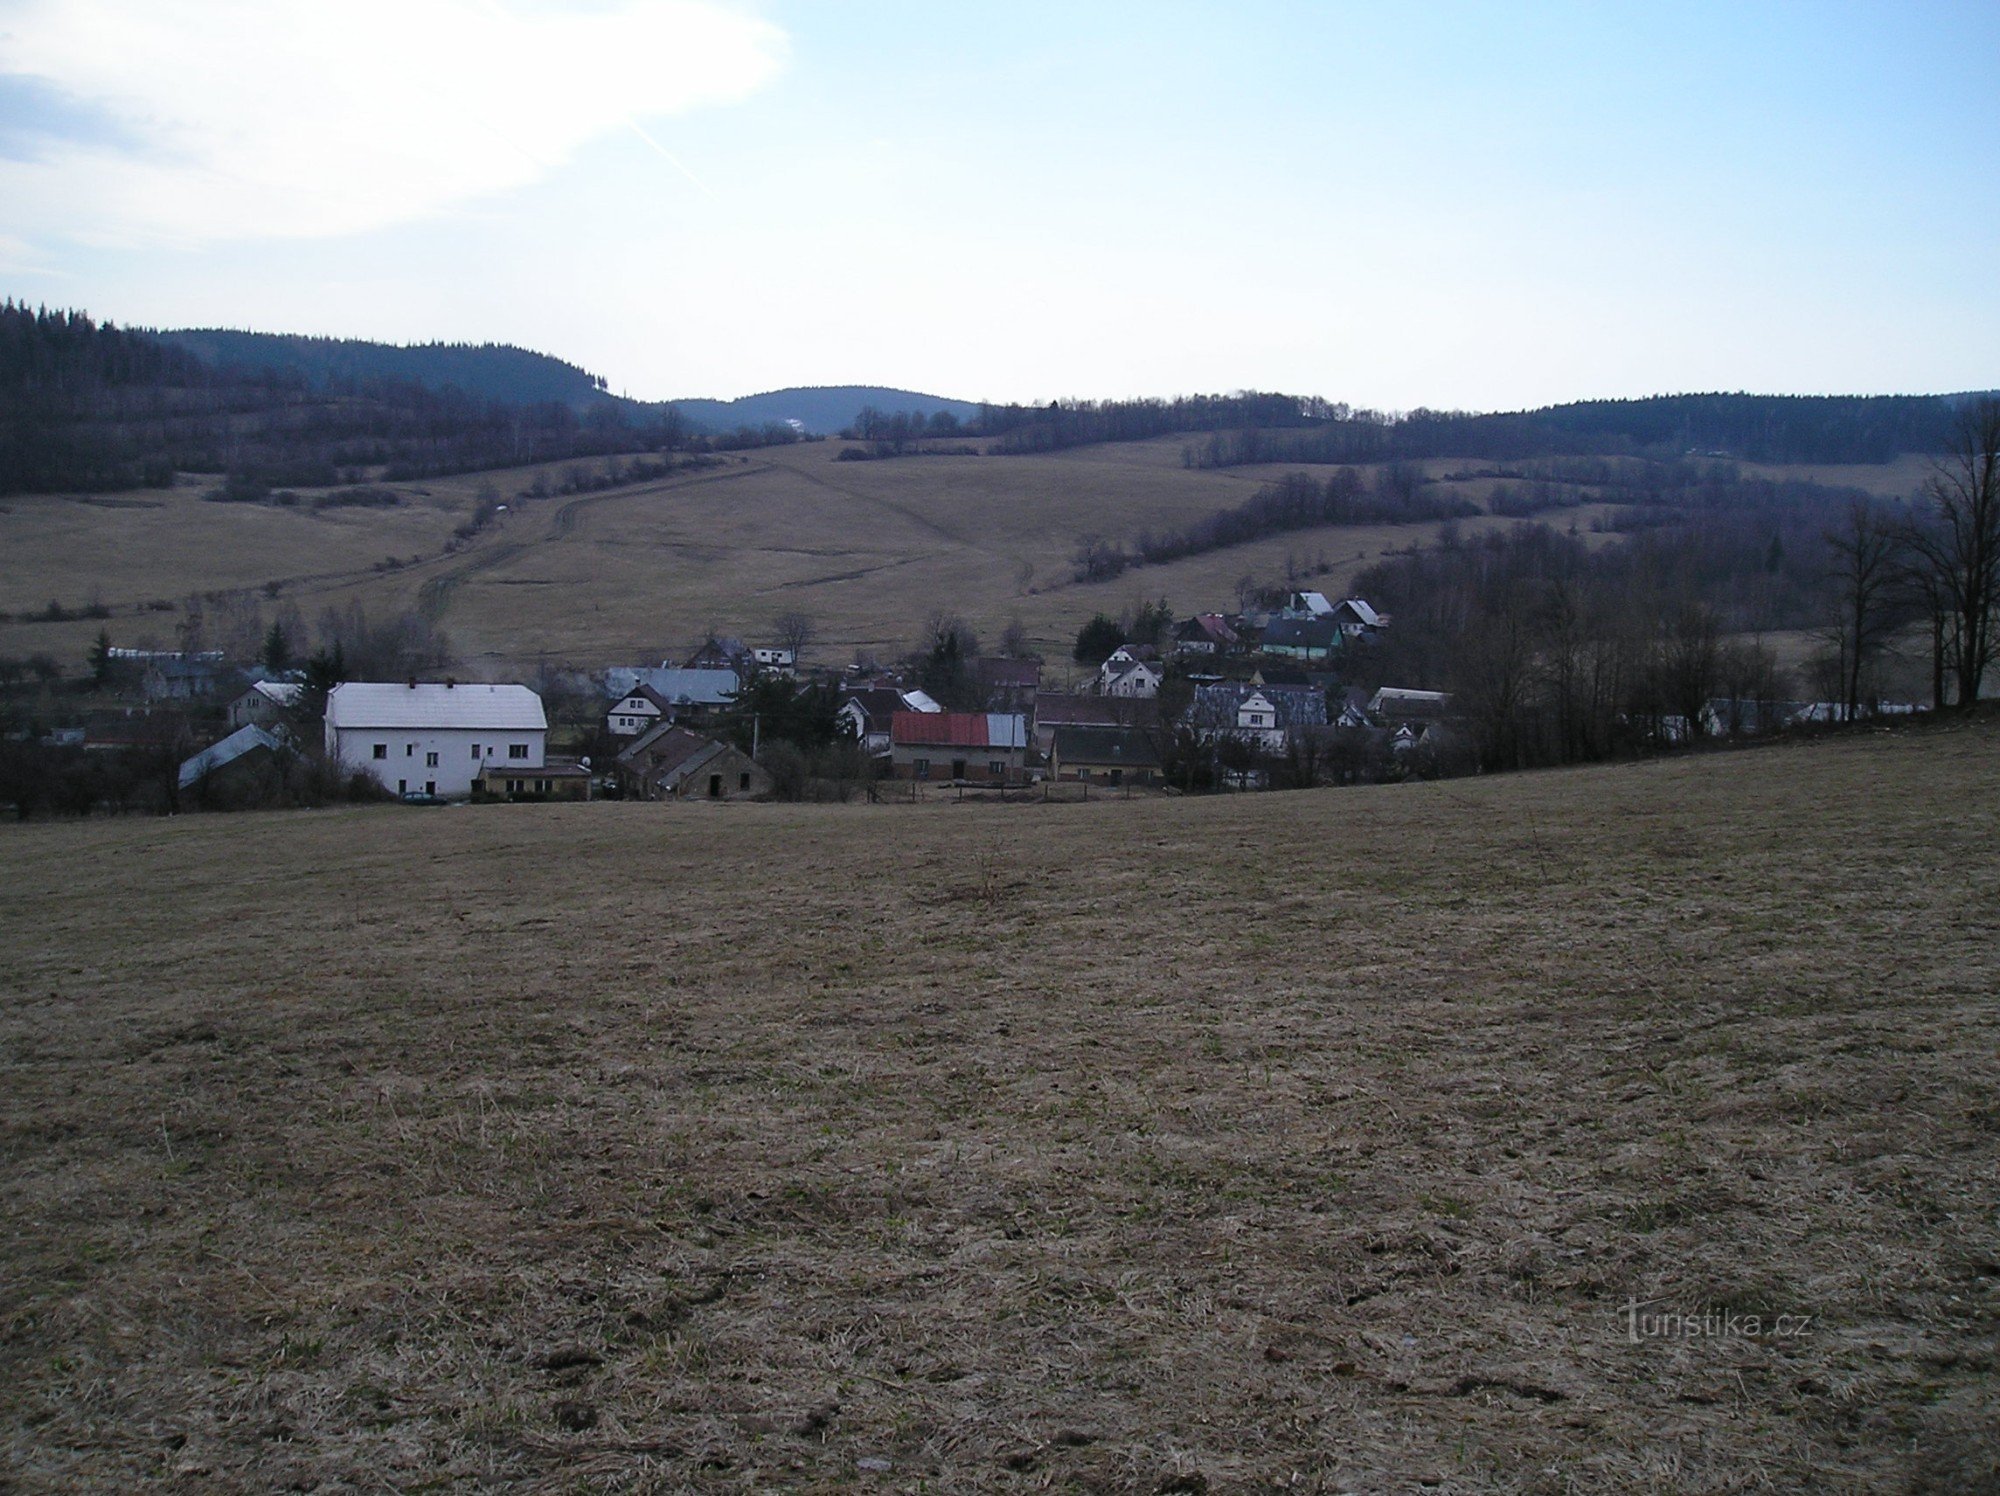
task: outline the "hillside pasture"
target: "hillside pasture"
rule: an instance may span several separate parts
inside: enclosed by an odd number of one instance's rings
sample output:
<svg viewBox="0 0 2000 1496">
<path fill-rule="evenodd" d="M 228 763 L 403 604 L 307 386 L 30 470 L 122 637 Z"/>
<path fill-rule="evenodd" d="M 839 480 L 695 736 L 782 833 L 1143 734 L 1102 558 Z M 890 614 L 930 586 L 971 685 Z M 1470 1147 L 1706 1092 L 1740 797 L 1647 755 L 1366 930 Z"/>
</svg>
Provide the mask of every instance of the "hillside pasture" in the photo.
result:
<svg viewBox="0 0 2000 1496">
<path fill-rule="evenodd" d="M 1965 1491 L 2000 1481 L 2000 1115 L 1991 1088 L 2000 1049 L 2000 739 L 1991 723 L 1619 767 L 1383 789 L 1042 806 L 538 806 L 364 810 L 0 827 L 0 1203 L 0 1479 L 14 1488 L 724 1490 Z"/>
<path fill-rule="evenodd" d="M 0 503 L 0 610 L 17 616 L 0 627 L 0 654 L 53 653 L 74 671 L 100 624 L 26 619 L 53 600 L 72 610 L 101 601 L 116 642 L 172 647 L 182 599 L 191 593 L 273 590 L 307 617 L 357 601 L 376 616 L 420 609 L 449 634 L 468 674 L 514 676 L 548 659 L 583 664 L 650 661 L 685 652 L 710 628 L 764 638 L 777 614 L 799 610 L 817 620 L 821 659 L 900 652 L 937 610 L 960 613 L 990 640 L 1018 617 L 1035 644 L 1059 660 L 1089 616 L 1165 596 L 1178 611 L 1233 608 L 1240 578 L 1282 586 L 1290 575 L 1337 594 L 1362 567 L 1390 552 L 1437 542 L 1438 525 L 1334 527 L 1281 535 L 1087 585 L 1073 579 L 1077 539 L 1090 531 L 1126 543 L 1143 531 L 1177 529 L 1246 499 L 1287 467 L 1193 470 L 1181 466 L 1181 438 L 1026 456 L 917 456 L 843 463 L 838 440 L 751 452 L 655 482 L 567 497 L 523 498 L 538 474 L 523 469 L 396 485 L 405 501 L 392 509 L 312 509 L 313 491 L 296 508 L 206 503 L 196 479 L 170 491 L 107 496 L 10 498 Z M 1519 520 L 1485 517 L 1461 522 L 1462 533 L 1538 521 L 1587 533 L 1598 510 L 1579 507 Z M 489 483 L 511 510 L 462 548 L 449 544 Z M 1813 468 L 1820 480 L 1900 484 L 1914 473 L 1907 463 L 1878 470 Z M 1444 491 L 1484 504 L 1492 480 L 1446 481 Z M 1476 464 L 1428 463 L 1440 480 Z"/>
</svg>

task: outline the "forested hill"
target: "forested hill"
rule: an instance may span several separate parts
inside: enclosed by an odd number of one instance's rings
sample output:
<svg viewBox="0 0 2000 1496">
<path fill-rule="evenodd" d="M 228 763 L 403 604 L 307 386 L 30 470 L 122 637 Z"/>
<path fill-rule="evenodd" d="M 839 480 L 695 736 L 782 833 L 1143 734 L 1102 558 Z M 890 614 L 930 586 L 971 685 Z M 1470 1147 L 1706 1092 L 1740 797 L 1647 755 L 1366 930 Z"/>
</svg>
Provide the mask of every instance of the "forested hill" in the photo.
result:
<svg viewBox="0 0 2000 1496">
<path fill-rule="evenodd" d="M 854 427 L 863 410 L 871 408 L 885 415 L 910 414 L 927 420 L 938 411 L 948 412 L 962 423 L 976 422 L 981 408 L 973 403 L 891 388 L 856 386 L 790 388 L 727 400 L 677 399 L 671 403 L 692 426 L 716 431 L 797 421 L 810 433 L 829 436 Z"/>
<path fill-rule="evenodd" d="M 790 431 L 693 438 L 670 408 L 643 406 L 601 395 L 583 411 L 563 400 L 524 402 L 482 396 L 453 383 L 434 389 L 412 380 L 326 370 L 315 380 L 289 358 L 263 366 L 210 364 L 187 347 L 147 332 L 98 323 L 83 313 L 32 308 L 9 301 L 0 305 L 0 493 L 170 485 L 176 472 L 227 473 L 229 493 L 423 476 L 614 454 L 791 439 Z"/>
<path fill-rule="evenodd" d="M 983 407 L 978 427 L 999 438 L 998 451 L 1028 452 L 1187 433 L 1207 433 L 1184 450 L 1189 466 L 1214 467 L 1283 462 L 1351 464 L 1430 459 L 1512 460 L 1564 456 L 1680 458 L 1691 454 L 1780 463 L 1872 463 L 1942 448 L 1957 405 L 1973 396 L 1774 396 L 1747 394 L 1698 394 L 1573 403 L 1530 411 L 1488 414 L 1420 409 L 1396 416 L 1292 396 L 1249 392 L 1232 395 L 1121 402 L 1058 402 L 1045 407 Z"/>
<path fill-rule="evenodd" d="M 378 380 L 416 385 L 434 391 L 453 388 L 473 397 L 516 404 L 558 403 L 583 411 L 609 400 L 604 379 L 554 357 L 510 345 L 434 343 L 404 346 L 367 341 L 219 329 L 180 329 L 157 334 L 165 343 L 190 351 L 211 367 L 298 374 L 315 390 Z"/>
</svg>

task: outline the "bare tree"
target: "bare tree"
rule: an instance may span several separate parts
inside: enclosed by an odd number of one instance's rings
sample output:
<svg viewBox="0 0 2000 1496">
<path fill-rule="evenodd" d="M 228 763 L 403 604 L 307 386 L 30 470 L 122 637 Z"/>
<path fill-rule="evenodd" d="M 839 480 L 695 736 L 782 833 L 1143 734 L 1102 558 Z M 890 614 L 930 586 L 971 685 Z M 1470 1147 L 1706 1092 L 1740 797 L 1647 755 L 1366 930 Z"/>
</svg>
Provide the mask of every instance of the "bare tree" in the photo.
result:
<svg viewBox="0 0 2000 1496">
<path fill-rule="evenodd" d="M 773 620 L 772 628 L 777 644 L 791 653 L 794 667 L 799 664 L 806 650 L 817 636 L 816 624 L 812 616 L 801 611 L 794 610 L 782 613 Z"/>
<path fill-rule="evenodd" d="M 1996 607 L 2000 607 L 2000 402 L 1988 397 L 1965 408 L 1955 423 L 1948 452 L 1934 463 L 1923 492 L 1929 513 L 1908 530 L 1907 541 L 1943 606 L 1941 626 L 1934 627 L 1934 646 L 1950 645 L 1957 703 L 1968 710 L 1977 701 L 1984 676 L 1996 654 Z"/>
<path fill-rule="evenodd" d="M 1897 624 L 1895 611 L 1899 541 L 1896 526 L 1877 506 L 1859 499 L 1850 508 L 1839 527 L 1824 535 L 1831 556 L 1827 574 L 1835 590 L 1835 612 L 1825 638 L 1838 663 L 1840 692 L 1846 720 L 1854 721 L 1861 711 L 1864 678 L 1872 662 L 1884 649 Z"/>
</svg>

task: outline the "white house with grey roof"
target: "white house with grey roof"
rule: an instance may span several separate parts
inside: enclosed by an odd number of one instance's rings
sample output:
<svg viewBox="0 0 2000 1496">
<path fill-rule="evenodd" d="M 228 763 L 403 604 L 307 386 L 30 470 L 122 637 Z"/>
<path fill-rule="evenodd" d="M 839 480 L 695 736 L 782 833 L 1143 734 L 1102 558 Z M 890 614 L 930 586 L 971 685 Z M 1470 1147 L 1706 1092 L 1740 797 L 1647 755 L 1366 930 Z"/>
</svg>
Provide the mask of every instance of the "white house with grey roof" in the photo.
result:
<svg viewBox="0 0 2000 1496">
<path fill-rule="evenodd" d="M 326 754 L 348 770 L 367 772 L 395 793 L 419 793 L 454 798 L 470 796 L 475 778 L 488 767 L 531 770 L 545 767 L 547 721 L 539 695 L 519 684 L 468 684 L 451 682 L 347 682 L 329 692 L 325 717 Z"/>
</svg>

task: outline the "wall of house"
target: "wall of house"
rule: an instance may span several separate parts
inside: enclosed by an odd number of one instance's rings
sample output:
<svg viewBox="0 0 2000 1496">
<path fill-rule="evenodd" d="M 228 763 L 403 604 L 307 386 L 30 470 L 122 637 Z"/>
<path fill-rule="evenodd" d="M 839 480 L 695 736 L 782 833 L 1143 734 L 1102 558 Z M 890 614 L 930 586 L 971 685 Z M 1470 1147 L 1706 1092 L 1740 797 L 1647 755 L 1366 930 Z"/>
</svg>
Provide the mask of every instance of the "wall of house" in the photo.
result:
<svg viewBox="0 0 2000 1496">
<path fill-rule="evenodd" d="M 735 800 L 752 799 L 769 794 L 772 787 L 769 775 L 747 755 L 732 749 L 694 767 L 673 788 L 673 798 L 684 800 Z M 720 794 L 711 794 L 711 787 L 719 787 Z"/>
<path fill-rule="evenodd" d="M 347 769 L 368 772 L 393 793 L 431 793 L 450 798 L 470 797 L 475 777 L 488 768 L 531 770 L 545 766 L 546 730 L 363 728 L 327 729 L 327 751 Z"/>
<path fill-rule="evenodd" d="M 904 780 L 915 778 L 950 783 L 955 760 L 965 760 L 965 776 L 968 780 L 1017 779 L 1024 777 L 1025 749 L 988 747 L 955 747 L 944 745 L 891 745 L 891 771 L 893 777 Z M 990 766 L 995 762 L 1003 766 L 997 775 Z M 919 772 L 919 764 L 928 764 L 928 772 Z"/>
</svg>

